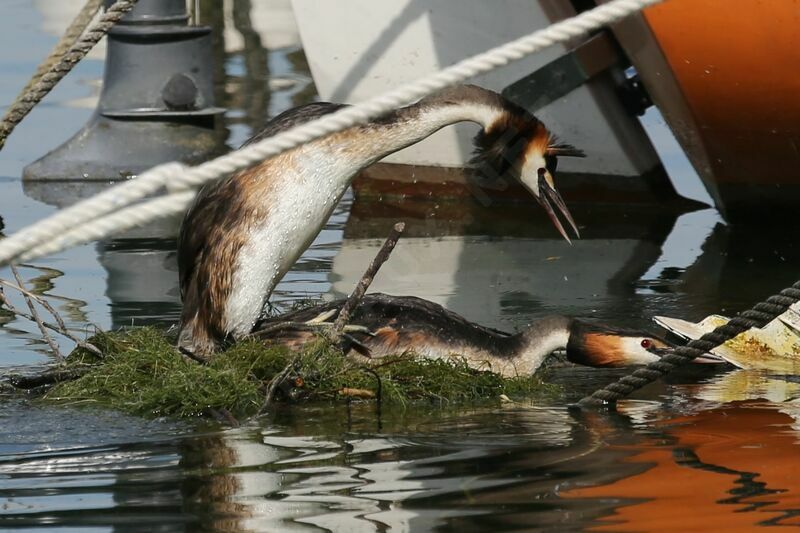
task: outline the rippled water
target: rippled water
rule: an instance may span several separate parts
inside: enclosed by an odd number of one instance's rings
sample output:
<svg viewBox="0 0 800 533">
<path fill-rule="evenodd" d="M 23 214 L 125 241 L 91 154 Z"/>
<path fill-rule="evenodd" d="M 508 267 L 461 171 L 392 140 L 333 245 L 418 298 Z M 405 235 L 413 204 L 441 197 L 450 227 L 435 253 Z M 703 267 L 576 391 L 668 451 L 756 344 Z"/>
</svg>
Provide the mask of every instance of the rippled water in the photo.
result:
<svg viewBox="0 0 800 533">
<path fill-rule="evenodd" d="M 17 395 L 0 396 L 0 528 L 99 530 L 173 529 L 382 531 L 387 530 L 530 530 L 673 531 L 678 529 L 747 530 L 759 525 L 800 525 L 798 385 L 796 378 L 709 368 L 681 372 L 639 392 L 616 413 L 572 412 L 564 406 L 622 373 L 557 367 L 546 374 L 561 390 L 549 401 L 465 407 L 418 405 L 377 411 L 373 404 L 284 406 L 267 418 L 235 429 L 201 421 L 143 420 L 89 405 L 50 407 Z M 696 319 L 713 312 L 734 313 L 795 280 L 799 257 L 793 233 L 782 228 L 731 228 L 711 209 L 679 214 L 654 205 L 637 208 L 573 206 L 584 237 L 570 246 L 555 236 L 537 206 L 459 206 L 355 200 L 348 194 L 316 242 L 276 290 L 274 303 L 347 294 L 395 220 L 405 219 L 409 230 L 373 285 L 374 291 L 425 296 L 486 325 L 512 329 L 548 313 L 570 313 L 633 327 L 649 327 L 654 313 Z M 52 301 L 78 335 L 91 323 L 105 329 L 138 324 L 173 325 L 179 311 L 174 244 L 175 220 L 101 243 L 83 246 L 20 268 L 23 277 L 35 291 L 57 297 Z M 23 166 L 59 144 L 88 119 L 103 62 L 89 58 L 16 130 L 0 155 L 0 214 L 9 233 L 51 212 L 86 191 L 25 185 L 19 180 Z M 268 70 L 235 51 L 225 57 L 228 145 L 237 146 L 263 118 L 314 96 L 301 51 L 294 45 L 262 50 Z M 0 51 L 0 101 L 6 105 L 56 39 L 43 31 L 56 2 L 7 0 L 0 26 L 7 38 L 27 45 Z M 47 351 L 31 323 L 0 314 L 0 372 L 47 364 Z M 699 195 L 697 181 L 653 114 L 646 122 L 678 187 L 691 196 Z"/>
</svg>

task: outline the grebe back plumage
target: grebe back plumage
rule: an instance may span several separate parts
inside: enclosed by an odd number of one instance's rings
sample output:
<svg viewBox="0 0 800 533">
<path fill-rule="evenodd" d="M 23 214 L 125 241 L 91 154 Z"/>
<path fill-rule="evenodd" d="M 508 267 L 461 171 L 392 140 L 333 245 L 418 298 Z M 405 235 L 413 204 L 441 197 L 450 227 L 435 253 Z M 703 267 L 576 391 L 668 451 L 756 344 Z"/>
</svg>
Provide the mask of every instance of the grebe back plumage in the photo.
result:
<svg viewBox="0 0 800 533">
<path fill-rule="evenodd" d="M 225 339 L 240 339 L 251 332 L 276 284 L 317 236 L 356 173 L 387 155 L 419 141 L 447 125 L 466 120 L 483 126 L 476 138 L 476 163 L 490 167 L 496 174 L 511 174 L 533 193 L 563 236 L 569 239 L 553 208 L 557 208 L 577 234 L 577 228 L 553 183 L 556 156 L 582 156 L 581 152 L 567 145 L 559 144 L 537 118 L 493 92 L 476 86 L 457 86 L 437 93 L 366 124 L 352 127 L 298 147 L 231 176 L 204 186 L 186 215 L 179 234 L 178 256 L 180 283 L 183 306 L 178 344 L 181 349 L 203 356 L 213 353 Z M 252 141 L 258 140 L 342 108 L 339 104 L 316 103 L 289 110 L 274 118 Z"/>
<path fill-rule="evenodd" d="M 353 314 L 349 323 L 367 328 L 373 334 L 351 333 L 373 358 L 410 353 L 430 358 L 462 357 L 474 368 L 490 370 L 506 376 L 529 375 L 535 372 L 550 353 L 565 348 L 567 357 L 572 362 L 594 367 L 612 367 L 645 364 L 658 359 L 661 352 L 669 347 L 666 342 L 648 333 L 615 328 L 565 316 L 550 316 L 538 319 L 519 333 L 513 334 L 476 324 L 437 304 L 417 297 L 370 293 L 365 296 Z M 287 328 L 261 334 L 273 325 L 283 322 L 304 323 L 332 310 L 338 312 L 345 300 L 332 302 L 261 320 L 254 329 L 253 336 L 297 350 L 316 338 L 314 332 L 305 328 Z"/>
</svg>

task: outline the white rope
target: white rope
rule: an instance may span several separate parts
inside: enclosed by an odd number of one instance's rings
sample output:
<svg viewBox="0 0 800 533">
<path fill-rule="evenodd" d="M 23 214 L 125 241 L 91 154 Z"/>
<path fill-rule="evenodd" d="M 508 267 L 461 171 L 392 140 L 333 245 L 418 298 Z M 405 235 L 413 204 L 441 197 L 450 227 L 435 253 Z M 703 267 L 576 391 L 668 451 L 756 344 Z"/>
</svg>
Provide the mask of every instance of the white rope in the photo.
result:
<svg viewBox="0 0 800 533">
<path fill-rule="evenodd" d="M 119 185 L 65 209 L 16 233 L 0 242 L 0 266 L 22 259 L 28 261 L 78 244 L 105 237 L 119 231 L 179 212 L 188 205 L 187 196 L 174 194 L 139 204 L 129 209 L 122 209 L 166 187 L 180 189 L 195 188 L 209 181 L 242 169 L 317 138 L 368 121 L 389 111 L 415 101 L 433 92 L 520 59 L 557 43 L 564 42 L 622 19 L 631 14 L 663 0 L 613 0 L 608 3 L 468 59 L 379 96 L 294 128 L 244 148 L 191 168 L 175 162 L 160 165 L 145 172 L 136 179 Z M 131 221 L 121 218 L 123 212 Z"/>
<path fill-rule="evenodd" d="M 21 254 L 15 259 L 19 262 L 25 262 L 38 258 L 78 245 L 141 226 L 157 218 L 164 218 L 184 213 L 196 194 L 193 190 L 171 194 L 127 207 L 112 214 L 97 218 L 88 223 L 62 233 L 52 239 Z"/>
</svg>

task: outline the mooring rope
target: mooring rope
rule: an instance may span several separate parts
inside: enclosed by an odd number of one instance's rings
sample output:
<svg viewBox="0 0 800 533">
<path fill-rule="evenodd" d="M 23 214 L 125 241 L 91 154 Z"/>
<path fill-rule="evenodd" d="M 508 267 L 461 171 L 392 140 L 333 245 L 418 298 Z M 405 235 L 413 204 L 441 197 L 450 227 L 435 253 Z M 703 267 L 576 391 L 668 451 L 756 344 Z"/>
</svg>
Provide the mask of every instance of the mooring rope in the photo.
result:
<svg viewBox="0 0 800 533">
<path fill-rule="evenodd" d="M 662 377 L 675 369 L 712 350 L 750 328 L 761 328 L 788 310 L 790 306 L 800 300 L 800 280 L 791 286 L 755 305 L 750 309 L 741 313 L 724 324 L 683 346 L 674 348 L 660 359 L 596 391 L 578 402 L 579 406 L 593 406 L 611 404 L 628 396 L 633 392 Z"/>
<path fill-rule="evenodd" d="M 99 8 L 100 1 L 90 0 L 81 11 L 51 54 L 38 68 L 49 66 L 46 71 L 40 75 L 38 69 L 23 92 L 9 108 L 0 123 L 0 150 L 4 146 L 6 138 L 22 120 L 57 84 L 65 75 L 71 71 L 123 16 L 133 8 L 137 0 L 116 0 L 92 27 L 76 41 L 74 35 L 80 36 Z M 62 48 L 69 48 L 66 52 L 57 55 Z M 53 62 L 53 56 L 61 58 Z M 71 38 L 73 42 L 67 47 Z"/>
<path fill-rule="evenodd" d="M 63 57 L 76 42 L 86 29 L 100 8 L 103 0 L 88 0 L 75 17 L 49 55 L 38 66 L 34 74 L 19 93 L 15 100 L 8 109 L 2 121 L 5 124 L 6 118 L 19 104 L 24 99 L 26 94 L 42 77 L 46 73 Z M 1 144 L 5 139 L 0 139 Z"/>
<path fill-rule="evenodd" d="M 622 19 L 633 13 L 665 0 L 613 0 L 605 4 L 468 59 L 379 96 L 302 125 L 244 148 L 191 168 L 174 162 L 154 167 L 134 180 L 121 184 L 63 210 L 0 241 L 0 266 L 19 259 L 23 254 L 29 260 L 60 251 L 67 247 L 110 235 L 129 223 L 123 221 L 120 226 L 108 223 L 104 216 L 134 203 L 168 185 L 184 189 L 198 187 L 204 183 L 245 168 L 312 140 L 367 121 L 443 88 L 505 65 L 557 43 L 562 43 Z M 147 218 L 141 216 L 136 223 L 140 225 L 149 221 L 185 210 L 190 202 L 183 194 L 173 194 L 158 199 L 172 198 L 170 205 L 159 202 L 160 213 L 150 210 Z M 70 239 L 62 238 L 69 231 Z M 149 201 L 137 205 L 147 206 Z"/>
</svg>

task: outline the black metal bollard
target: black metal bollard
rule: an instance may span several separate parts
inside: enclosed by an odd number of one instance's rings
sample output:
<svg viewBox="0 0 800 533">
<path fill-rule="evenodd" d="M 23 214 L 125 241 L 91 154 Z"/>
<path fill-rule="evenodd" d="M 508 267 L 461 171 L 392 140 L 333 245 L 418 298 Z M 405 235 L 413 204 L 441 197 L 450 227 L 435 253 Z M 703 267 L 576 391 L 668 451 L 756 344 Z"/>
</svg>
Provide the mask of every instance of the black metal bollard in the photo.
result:
<svg viewBox="0 0 800 533">
<path fill-rule="evenodd" d="M 206 160 L 225 151 L 225 134 L 221 120 L 222 109 L 214 105 L 211 53 L 211 28 L 202 26 L 189 26 L 185 0 L 139 0 L 135 8 L 109 32 L 103 85 L 97 109 L 86 125 L 68 141 L 24 169 L 23 179 L 31 181 L 113 180 L 130 177 L 160 163 L 176 160 L 192 164 Z M 106 7 L 114 1 L 106 0 Z"/>
</svg>

